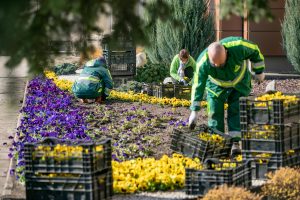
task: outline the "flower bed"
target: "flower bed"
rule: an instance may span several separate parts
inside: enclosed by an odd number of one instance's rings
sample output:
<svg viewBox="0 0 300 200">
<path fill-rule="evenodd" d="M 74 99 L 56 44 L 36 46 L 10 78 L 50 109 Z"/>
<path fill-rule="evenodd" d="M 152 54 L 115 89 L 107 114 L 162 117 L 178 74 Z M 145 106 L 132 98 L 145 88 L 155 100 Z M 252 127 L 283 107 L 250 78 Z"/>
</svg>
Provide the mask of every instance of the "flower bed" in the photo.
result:
<svg viewBox="0 0 300 200">
<path fill-rule="evenodd" d="M 93 104 L 85 105 L 88 114 L 86 115 L 87 129 L 86 134 L 94 139 L 98 139 L 102 137 L 108 137 L 112 138 L 112 143 L 113 149 L 112 155 L 114 160 L 121 161 L 141 157 L 156 156 L 158 159 L 157 150 L 162 144 L 164 149 L 165 147 L 164 153 L 168 153 L 170 155 L 168 148 L 170 147 L 163 144 L 169 141 L 167 139 L 173 127 L 182 127 L 187 126 L 187 121 L 178 116 L 172 111 L 159 113 L 154 113 L 147 109 L 146 106 L 137 105 L 133 105 L 130 103 L 122 103 L 114 102 L 109 105 L 97 105 Z"/>
<path fill-rule="evenodd" d="M 156 160 L 152 158 L 139 159 L 122 162 L 117 162 L 113 161 L 113 172 L 114 182 L 113 186 L 116 193 L 132 193 L 138 191 L 172 190 L 184 187 L 185 175 L 185 167 L 193 168 L 198 170 L 202 169 L 199 159 L 192 159 L 184 157 L 178 154 L 174 154 L 172 157 L 164 156 L 160 159 Z"/>
<path fill-rule="evenodd" d="M 119 100 L 133 102 L 141 102 L 153 104 L 166 105 L 170 105 L 174 107 L 178 107 L 182 106 L 185 107 L 189 107 L 190 105 L 190 100 L 171 98 L 159 98 L 140 93 L 128 92 L 120 92 L 113 90 L 110 94 L 109 99 Z M 45 76 L 48 78 L 53 80 L 54 82 L 60 89 L 65 90 L 71 91 L 72 83 L 72 81 L 62 79 L 58 79 L 54 72 L 49 71 L 45 71 Z M 207 104 L 206 100 L 201 102 L 201 107 L 205 107 Z"/>
<path fill-rule="evenodd" d="M 37 77 L 30 81 L 28 87 L 28 91 L 25 104 L 21 111 L 23 117 L 17 131 L 18 141 L 14 141 L 11 150 L 10 157 L 14 156 L 17 160 L 16 173 L 18 180 L 24 183 L 24 143 L 29 142 L 37 142 L 42 140 L 46 137 L 53 137 L 65 140 L 79 141 L 86 140 L 95 140 L 107 137 L 112 137 L 113 163 L 114 171 L 121 176 L 125 176 L 126 180 L 136 184 L 136 186 L 129 187 L 124 183 L 124 179 L 116 178 L 114 181 L 114 188 L 115 192 L 128 193 L 128 192 L 162 190 L 182 188 L 184 181 L 184 175 L 183 170 L 185 166 L 201 168 L 199 161 L 177 156 L 167 157 L 171 155 L 168 138 L 173 126 L 178 128 L 186 126 L 187 122 L 178 111 L 176 114 L 171 107 L 157 109 L 157 106 L 153 106 L 152 109 L 139 103 L 121 103 L 112 99 L 109 105 L 83 104 L 79 104 L 69 92 L 60 89 L 55 85 L 60 83 L 54 77 L 54 81 L 40 77 Z M 127 169 L 136 170 L 137 166 L 141 167 L 138 173 L 138 177 L 130 173 Z M 155 109 L 162 112 L 158 113 L 149 112 Z M 156 177 L 157 173 L 161 175 Z M 137 165 L 132 163 L 140 163 Z M 167 165 L 170 169 L 166 168 Z"/>
<path fill-rule="evenodd" d="M 75 140 L 80 139 L 90 140 L 90 137 L 85 133 L 86 127 L 86 123 L 84 119 L 85 115 L 85 111 L 79 107 L 75 107 L 73 103 L 73 97 L 66 91 L 61 90 L 50 80 L 45 79 L 41 77 L 37 77 L 30 81 L 28 87 L 28 91 L 25 104 L 21 111 L 23 118 L 21 119 L 21 123 L 17 130 L 18 141 L 13 141 L 13 145 L 10 151 L 9 157 L 14 156 L 17 160 L 16 172 L 18 177 L 22 183 L 24 180 L 24 142 L 36 142 L 45 137 L 52 137 Z"/>
</svg>

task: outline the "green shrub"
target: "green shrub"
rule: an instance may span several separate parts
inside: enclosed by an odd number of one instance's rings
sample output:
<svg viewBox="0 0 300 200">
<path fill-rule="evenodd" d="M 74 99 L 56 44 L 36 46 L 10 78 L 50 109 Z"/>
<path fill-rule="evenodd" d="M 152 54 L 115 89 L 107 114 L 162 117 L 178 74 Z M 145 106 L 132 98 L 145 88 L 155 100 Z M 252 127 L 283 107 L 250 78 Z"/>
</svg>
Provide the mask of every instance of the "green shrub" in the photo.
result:
<svg viewBox="0 0 300 200">
<path fill-rule="evenodd" d="M 75 74 L 75 72 L 77 69 L 78 68 L 77 65 L 69 63 L 63 63 L 65 64 L 58 65 L 54 67 L 54 72 L 58 75 L 62 75 Z"/>
<path fill-rule="evenodd" d="M 285 15 L 282 27 L 282 35 L 283 39 L 284 47 L 286 51 L 287 57 L 293 66 L 295 70 L 299 72 L 300 74 L 300 20 L 300 1 L 298 0 L 287 0 L 285 4 Z"/>
<path fill-rule="evenodd" d="M 169 74 L 169 67 L 163 64 L 147 64 L 142 68 L 137 68 L 137 74 L 135 78 L 135 80 L 139 82 L 150 83 L 159 83 L 163 81 L 167 76 L 171 76 Z"/>
<path fill-rule="evenodd" d="M 136 93 L 137 93 L 141 92 L 143 85 L 144 84 L 136 81 L 129 81 L 125 84 L 121 84 L 118 88 L 116 88 L 117 91 L 124 92 L 132 91 Z"/>
</svg>

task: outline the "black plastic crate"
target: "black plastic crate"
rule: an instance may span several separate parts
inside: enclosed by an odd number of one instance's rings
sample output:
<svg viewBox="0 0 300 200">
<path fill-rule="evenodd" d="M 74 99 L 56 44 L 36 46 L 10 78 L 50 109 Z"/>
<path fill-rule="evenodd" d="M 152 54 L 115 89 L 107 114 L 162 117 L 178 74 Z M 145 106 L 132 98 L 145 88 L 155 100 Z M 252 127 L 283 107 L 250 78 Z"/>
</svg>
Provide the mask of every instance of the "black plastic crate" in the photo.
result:
<svg viewBox="0 0 300 200">
<path fill-rule="evenodd" d="M 223 134 L 224 135 L 220 135 L 225 138 L 219 145 L 213 142 L 202 140 L 197 136 L 204 130 L 199 129 L 193 130 L 195 131 L 191 131 L 188 129 L 174 129 L 171 135 L 171 150 L 192 158 L 198 158 L 202 161 L 203 161 L 207 158 L 227 158 L 230 156 L 232 144 L 231 137 Z"/>
<path fill-rule="evenodd" d="M 158 98 L 162 98 L 166 97 L 169 98 L 173 98 L 174 96 L 174 85 L 172 84 L 164 84 L 166 85 L 160 84 L 162 85 L 154 85 L 153 88 L 153 96 L 157 97 Z"/>
<path fill-rule="evenodd" d="M 113 189 L 112 172 L 110 168 L 110 170 L 102 171 L 103 172 L 90 175 L 72 176 L 65 177 L 46 174 L 37 176 L 35 175 L 26 175 L 26 200 L 54 200 L 58 199 L 75 200 L 97 200 L 110 199 L 113 194 Z"/>
<path fill-rule="evenodd" d="M 153 96 L 153 85 L 151 84 L 144 84 L 142 88 L 142 93 L 146 94 L 150 96 Z"/>
<path fill-rule="evenodd" d="M 103 170 L 111 168 L 111 140 L 107 139 L 99 142 L 85 141 L 75 143 L 71 141 L 65 141 L 59 140 L 55 138 L 47 138 L 41 142 L 37 143 L 26 143 L 24 148 L 25 168 L 25 172 L 28 176 L 29 174 L 50 173 L 55 173 L 82 174 L 89 174 L 99 172 Z"/>
<path fill-rule="evenodd" d="M 252 174 L 252 179 L 255 180 L 264 180 L 266 179 L 266 175 L 268 172 L 272 172 L 282 167 L 289 167 L 300 166 L 300 156 L 299 149 L 295 150 L 290 150 L 289 152 L 281 153 L 267 154 L 263 154 L 259 152 L 254 153 L 254 152 L 245 151 L 243 150 L 242 152 L 243 160 L 250 160 L 251 162 Z"/>
<path fill-rule="evenodd" d="M 104 51 L 103 54 L 107 62 L 110 72 L 114 77 L 114 75 L 118 76 L 120 75 L 124 76 L 129 75 L 135 75 L 136 73 L 136 60 L 135 51 Z"/>
<path fill-rule="evenodd" d="M 122 41 L 117 44 L 116 43 L 111 45 L 107 43 L 101 42 L 101 46 L 104 51 L 120 51 L 124 50 L 129 51 L 135 51 L 136 49 L 135 45 L 131 42 L 133 41 Z"/>
<path fill-rule="evenodd" d="M 123 84 L 125 84 L 129 81 L 133 81 L 134 80 L 134 76 L 133 75 L 129 76 L 118 76 L 112 75 L 113 82 L 114 84 L 114 88 L 116 88 Z"/>
<path fill-rule="evenodd" d="M 113 64 L 109 65 L 109 69 L 112 76 L 128 76 L 132 75 L 132 76 L 136 74 L 136 65 L 134 64 L 128 64 L 125 63 L 121 64 Z"/>
<path fill-rule="evenodd" d="M 247 161 L 244 163 L 237 163 L 237 167 L 220 170 L 209 169 L 201 170 L 191 169 L 187 168 L 186 171 L 185 186 L 185 190 L 186 194 L 191 195 L 197 195 L 202 196 L 206 194 L 209 190 L 217 186 L 221 185 L 226 184 L 230 186 L 235 185 L 233 186 L 251 187 L 251 177 L 252 179 L 251 170 L 251 161 Z"/>
<path fill-rule="evenodd" d="M 103 54 L 106 60 L 108 65 L 115 64 L 135 64 L 136 62 L 136 58 L 135 51 L 104 51 Z"/>
<path fill-rule="evenodd" d="M 291 124 L 279 125 L 241 125 L 242 141 L 242 149 L 248 151 L 252 151 L 256 152 L 258 151 L 264 153 L 281 153 L 286 152 L 290 150 L 300 148 L 300 123 L 289 123 Z"/>
<path fill-rule="evenodd" d="M 179 99 L 183 99 L 190 100 L 191 98 L 191 91 L 192 87 L 190 86 L 179 85 L 175 85 L 174 88 L 174 97 L 178 98 Z"/>
<path fill-rule="evenodd" d="M 284 100 L 259 101 L 254 99 L 257 98 L 252 96 L 250 97 L 244 97 L 240 98 L 240 116 L 241 124 L 282 124 L 294 122 L 299 122 L 300 118 L 300 99 L 295 103 L 290 103 L 284 106 Z M 266 106 L 261 106 L 263 104 Z"/>
</svg>

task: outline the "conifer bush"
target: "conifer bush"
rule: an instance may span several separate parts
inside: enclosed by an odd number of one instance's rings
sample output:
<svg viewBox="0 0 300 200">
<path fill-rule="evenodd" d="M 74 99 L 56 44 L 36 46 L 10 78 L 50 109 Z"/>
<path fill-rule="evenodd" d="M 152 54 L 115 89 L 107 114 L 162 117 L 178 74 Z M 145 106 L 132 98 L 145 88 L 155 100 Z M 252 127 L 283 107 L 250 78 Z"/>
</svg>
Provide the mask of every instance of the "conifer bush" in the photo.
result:
<svg viewBox="0 0 300 200">
<path fill-rule="evenodd" d="M 174 15 L 173 16 L 175 20 L 168 22 L 157 21 L 157 23 L 153 24 L 150 30 L 147 30 L 147 35 L 149 39 L 150 43 L 145 49 L 146 52 L 149 59 L 152 63 L 164 63 L 168 65 L 170 64 L 174 56 L 179 53 L 180 50 L 184 48 L 190 52 L 191 56 L 196 59 L 200 54 L 209 44 L 215 40 L 215 35 L 213 15 L 209 10 L 209 0 L 165 0 L 173 10 Z M 178 22 L 177 26 L 174 25 L 173 21 L 177 21 Z"/>
<path fill-rule="evenodd" d="M 282 26 L 282 33 L 284 48 L 286 51 L 287 57 L 293 66 L 296 71 L 300 73 L 300 20 L 300 1 L 298 0 L 287 0 L 285 4 L 285 15 L 284 20 Z"/>
</svg>

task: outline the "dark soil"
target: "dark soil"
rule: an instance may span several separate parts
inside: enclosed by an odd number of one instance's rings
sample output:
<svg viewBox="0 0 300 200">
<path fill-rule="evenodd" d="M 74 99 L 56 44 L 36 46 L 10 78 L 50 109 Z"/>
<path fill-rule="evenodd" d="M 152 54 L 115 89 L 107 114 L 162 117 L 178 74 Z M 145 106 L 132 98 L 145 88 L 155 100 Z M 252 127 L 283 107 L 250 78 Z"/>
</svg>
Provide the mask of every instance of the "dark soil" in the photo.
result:
<svg viewBox="0 0 300 200">
<path fill-rule="evenodd" d="M 187 126 L 187 121 L 190 113 L 189 109 L 184 107 L 174 108 L 170 106 L 164 106 L 148 104 L 142 104 L 134 102 L 107 101 L 106 105 L 100 105 L 93 103 L 91 104 L 79 105 L 84 107 L 88 112 L 92 112 L 100 107 L 104 108 L 109 107 L 115 112 L 112 116 L 109 122 L 103 124 L 95 123 L 95 120 L 100 121 L 104 116 L 100 114 L 94 118 L 96 119 L 89 121 L 89 128 L 93 130 L 94 132 L 103 128 L 103 126 L 108 127 L 112 125 L 117 128 L 121 130 L 117 135 L 110 132 L 103 132 L 103 134 L 108 134 L 105 136 L 113 137 L 113 144 L 118 142 L 122 136 L 122 134 L 126 135 L 129 133 L 125 130 L 122 130 L 119 128 L 124 120 L 124 116 L 117 111 L 131 110 L 134 106 L 137 110 L 142 109 L 149 111 L 149 118 L 156 119 L 165 118 L 168 112 L 172 119 L 170 120 L 165 120 L 156 125 L 149 127 L 149 130 L 147 130 L 143 133 L 141 133 L 141 137 L 150 136 L 151 140 L 145 141 L 141 140 L 143 144 L 144 145 L 150 146 L 152 153 L 148 155 L 152 157 L 159 158 L 165 154 L 170 156 L 172 153 L 170 149 L 171 140 L 170 139 L 170 134 L 172 133 L 173 129 L 177 127 L 176 122 L 178 122 L 179 126 Z M 139 141 L 140 141 L 140 136 L 131 136 L 127 142 L 122 142 L 122 144 L 126 144 L 125 148 Z M 200 111 L 199 124 L 206 122 L 205 110 Z M 169 124 L 170 121 L 174 121 L 174 124 Z M 142 120 L 142 117 L 137 120 Z M 130 157 L 129 159 L 134 158 Z M 135 157 L 139 157 L 138 155 Z"/>
<path fill-rule="evenodd" d="M 90 128 L 94 130 L 101 129 L 103 125 L 107 126 L 115 124 L 115 128 L 116 127 L 120 126 L 124 120 L 124 116 L 120 113 L 120 116 L 118 111 L 125 110 L 129 110 L 133 107 L 136 107 L 136 109 L 141 109 L 143 108 L 147 110 L 150 115 L 146 117 L 158 119 L 165 117 L 166 113 L 172 113 L 172 121 L 184 121 L 187 126 L 187 123 L 190 112 L 189 108 L 183 107 L 174 108 L 170 106 L 164 106 L 156 105 L 134 102 L 123 102 L 113 100 L 115 101 L 107 101 L 105 105 L 91 104 L 87 104 L 83 105 L 87 111 L 91 112 L 98 108 L 107 106 L 111 107 L 114 113 L 110 120 L 104 124 L 100 124 L 98 123 L 95 127 L 95 121 L 99 121 L 104 116 L 100 114 L 91 122 L 90 123 Z M 168 120 L 160 121 L 160 125 L 154 126 L 140 135 L 144 137 L 148 135 L 152 138 L 145 143 L 150 147 L 152 152 L 148 156 L 159 158 L 164 154 L 171 155 L 170 144 L 171 144 L 170 135 L 175 127 L 177 125 L 169 125 Z M 300 80 L 292 80 L 284 80 L 276 81 L 276 85 L 278 90 L 286 93 L 300 93 Z M 254 83 L 253 84 L 252 94 L 256 96 L 264 93 L 266 85 L 271 81 L 266 81 L 260 84 Z M 207 118 L 206 109 L 201 109 L 199 113 L 197 124 L 207 124 Z M 141 138 L 137 136 L 133 136 L 136 138 L 131 138 L 130 141 L 123 143 L 128 146 Z M 115 135 L 114 142 L 118 140 L 123 134 L 127 134 L 126 129 L 125 132 L 120 132 L 119 134 Z M 127 158 L 132 159 L 133 157 Z M 226 117 L 225 120 L 226 123 Z"/>
<path fill-rule="evenodd" d="M 276 86 L 276 90 L 285 93 L 292 94 L 290 93 L 300 94 L 300 79 L 287 79 L 285 80 L 275 80 Z M 259 84 L 255 82 L 252 83 L 252 93 L 255 95 L 263 94 L 268 83 L 272 81 L 271 80 L 267 80 L 260 84 Z"/>
</svg>

